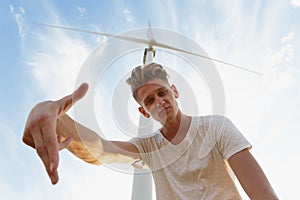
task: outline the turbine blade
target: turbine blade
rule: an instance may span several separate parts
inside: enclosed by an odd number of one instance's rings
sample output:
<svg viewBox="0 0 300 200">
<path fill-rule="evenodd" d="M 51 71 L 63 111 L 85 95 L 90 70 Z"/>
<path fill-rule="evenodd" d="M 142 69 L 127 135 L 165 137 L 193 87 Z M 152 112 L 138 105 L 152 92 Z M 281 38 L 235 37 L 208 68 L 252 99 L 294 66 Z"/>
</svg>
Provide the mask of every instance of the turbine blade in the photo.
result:
<svg viewBox="0 0 300 200">
<path fill-rule="evenodd" d="M 90 31 L 79 29 L 68 27 L 52 25 L 39 23 L 34 23 L 41 26 L 43 26 L 53 28 L 68 30 L 79 32 L 81 32 L 93 34 L 105 36 L 112 37 L 119 39 L 133 42 L 137 43 L 146 44 L 148 45 L 149 44 L 149 40 L 138 38 L 131 37 L 121 36 L 110 34 L 98 32 Z"/>
<path fill-rule="evenodd" d="M 184 53 L 190 54 L 196 56 L 197 56 L 210 60 L 217 62 L 234 67 L 235 68 L 249 72 L 259 75 L 264 75 L 261 73 L 257 72 L 253 70 L 248 69 L 234 64 L 228 63 L 230 62 L 225 62 L 217 59 L 206 56 L 196 53 L 184 50 L 161 43 L 157 42 L 153 42 L 152 45 L 158 47 L 172 50 Z"/>
<path fill-rule="evenodd" d="M 153 40 L 154 40 L 154 38 L 151 26 L 150 17 L 148 20 L 148 29 L 147 36 L 150 41 Z"/>
</svg>

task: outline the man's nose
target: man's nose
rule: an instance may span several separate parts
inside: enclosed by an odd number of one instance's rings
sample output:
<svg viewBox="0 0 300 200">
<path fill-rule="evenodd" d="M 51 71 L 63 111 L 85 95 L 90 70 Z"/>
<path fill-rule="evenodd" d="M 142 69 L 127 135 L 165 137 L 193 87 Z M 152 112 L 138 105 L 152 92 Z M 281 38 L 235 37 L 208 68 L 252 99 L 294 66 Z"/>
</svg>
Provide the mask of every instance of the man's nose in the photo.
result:
<svg viewBox="0 0 300 200">
<path fill-rule="evenodd" d="M 156 103 L 157 107 L 164 107 L 165 103 L 166 104 L 165 100 L 161 99 L 162 98 L 158 98 Z"/>
</svg>

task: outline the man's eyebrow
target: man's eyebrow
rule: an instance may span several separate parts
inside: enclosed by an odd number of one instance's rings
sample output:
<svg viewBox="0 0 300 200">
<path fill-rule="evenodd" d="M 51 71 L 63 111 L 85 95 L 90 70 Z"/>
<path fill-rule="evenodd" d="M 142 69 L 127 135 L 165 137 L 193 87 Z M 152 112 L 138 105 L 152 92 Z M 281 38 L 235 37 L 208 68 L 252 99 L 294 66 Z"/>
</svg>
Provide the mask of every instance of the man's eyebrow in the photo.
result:
<svg viewBox="0 0 300 200">
<path fill-rule="evenodd" d="M 152 99 L 152 95 L 150 95 L 146 97 L 143 101 L 144 103 L 147 102 L 151 97 Z"/>
<path fill-rule="evenodd" d="M 159 91 L 167 89 L 167 88 L 163 86 L 155 90 L 156 92 L 160 92 Z M 153 96 L 151 95 L 149 95 L 142 101 L 145 102 L 150 98 Z"/>
<path fill-rule="evenodd" d="M 155 91 L 159 91 L 164 90 L 167 88 L 163 86 L 159 88 Z"/>
</svg>

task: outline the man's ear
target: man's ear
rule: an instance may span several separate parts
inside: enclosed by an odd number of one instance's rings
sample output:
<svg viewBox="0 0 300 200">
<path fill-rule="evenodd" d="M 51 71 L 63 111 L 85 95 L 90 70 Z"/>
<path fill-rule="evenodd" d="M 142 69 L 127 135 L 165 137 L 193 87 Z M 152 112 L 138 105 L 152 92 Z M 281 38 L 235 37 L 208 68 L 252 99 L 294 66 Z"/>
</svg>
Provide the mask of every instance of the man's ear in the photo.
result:
<svg viewBox="0 0 300 200">
<path fill-rule="evenodd" d="M 179 97 L 179 93 L 175 85 L 171 85 L 171 88 L 175 95 L 175 98 L 178 98 Z"/>
<path fill-rule="evenodd" d="M 149 118 L 150 118 L 150 114 L 147 112 L 146 111 L 143 107 L 139 107 L 138 109 L 139 111 L 144 117 Z"/>
</svg>

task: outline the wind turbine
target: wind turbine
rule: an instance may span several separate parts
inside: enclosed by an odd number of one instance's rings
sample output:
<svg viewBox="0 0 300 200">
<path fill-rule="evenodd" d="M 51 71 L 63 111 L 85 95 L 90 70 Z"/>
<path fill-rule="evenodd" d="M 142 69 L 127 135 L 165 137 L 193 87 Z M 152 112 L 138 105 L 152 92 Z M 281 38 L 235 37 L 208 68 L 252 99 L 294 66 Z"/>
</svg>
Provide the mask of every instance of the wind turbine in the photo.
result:
<svg viewBox="0 0 300 200">
<path fill-rule="evenodd" d="M 149 50 L 145 50 L 148 52 L 148 51 L 152 52 L 151 48 L 152 50 L 153 48 L 153 52 L 155 51 L 154 48 L 155 47 L 172 50 L 175 51 L 192 55 L 196 56 L 216 62 L 229 66 L 258 75 L 263 75 L 262 73 L 237 65 L 227 62 L 214 58 L 197 53 L 175 47 L 156 41 L 153 37 L 152 31 L 151 30 L 151 26 L 148 27 L 149 30 L 147 36 L 148 34 L 148 39 L 144 39 L 140 38 L 123 36 L 115 35 L 111 34 L 85 30 L 68 27 L 52 25 L 40 23 L 34 23 L 37 25 L 53 28 L 69 30 L 74 31 L 87 33 L 105 36 L 111 37 L 123 40 L 131 41 L 132 42 L 144 44 L 148 45 Z M 150 20 L 148 24 L 149 26 L 150 24 Z"/>
<path fill-rule="evenodd" d="M 150 172 L 148 173 L 141 173 L 143 174 L 136 173 L 136 169 L 134 169 L 135 171 L 133 179 L 132 194 L 131 199 L 134 200 L 138 200 L 142 199 L 147 200 L 152 200 L 152 177 Z M 143 64 L 146 65 L 153 62 L 155 55 L 155 50 L 151 44 L 155 42 L 152 31 L 151 26 L 150 20 L 148 20 L 148 29 L 147 36 L 149 40 L 147 49 L 145 47 L 143 59 Z M 153 124 L 149 118 L 146 118 L 140 114 L 139 119 L 139 125 L 138 136 L 142 135 L 142 133 L 147 132 L 152 132 L 153 128 Z"/>
<path fill-rule="evenodd" d="M 37 23 L 37 25 L 53 28 L 68 30 L 93 34 L 111 37 L 118 39 L 148 45 L 144 50 L 143 61 L 143 65 L 149 64 L 154 61 L 155 55 L 156 53 L 155 48 L 159 48 L 166 49 L 196 56 L 213 61 L 227 65 L 238 69 L 258 75 L 263 75 L 260 73 L 252 70 L 220 60 L 213 58 L 197 53 L 171 46 L 155 40 L 152 30 L 150 20 L 148 20 L 148 24 L 147 39 L 140 38 L 134 37 L 122 36 L 116 35 L 85 30 L 68 27 Z M 133 180 L 132 195 L 131 200 L 138 200 L 142 199 L 147 200 L 152 200 L 152 180 L 151 173 L 135 173 Z M 151 132 L 153 128 L 153 124 L 152 124 L 151 120 L 144 118 L 141 114 L 139 121 L 139 126 L 138 135 L 147 132 Z"/>
</svg>

